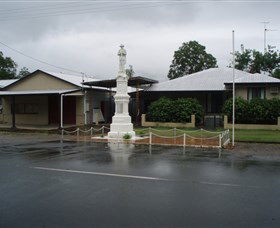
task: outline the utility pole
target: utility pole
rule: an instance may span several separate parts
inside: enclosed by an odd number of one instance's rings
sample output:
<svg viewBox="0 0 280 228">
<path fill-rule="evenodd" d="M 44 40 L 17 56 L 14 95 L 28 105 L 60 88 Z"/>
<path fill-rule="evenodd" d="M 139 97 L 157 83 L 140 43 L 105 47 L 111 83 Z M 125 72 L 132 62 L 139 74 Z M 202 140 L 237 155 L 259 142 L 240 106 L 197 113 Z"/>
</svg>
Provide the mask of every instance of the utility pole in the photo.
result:
<svg viewBox="0 0 280 228">
<path fill-rule="evenodd" d="M 264 24 L 264 53 L 268 52 L 267 51 L 267 43 L 266 38 L 267 28 L 267 24 L 271 23 L 267 21 L 263 21 L 265 22 L 260 22 Z"/>
<path fill-rule="evenodd" d="M 264 24 L 264 55 L 266 53 L 269 48 L 267 48 L 271 46 L 267 45 L 267 32 L 272 31 L 278 31 L 274 29 L 269 29 L 267 28 L 267 24 L 271 23 L 269 22 L 260 22 Z"/>
<path fill-rule="evenodd" d="M 233 98 L 232 115 L 232 145 L 234 148 L 235 140 L 235 42 L 234 29 L 232 32 L 232 47 L 233 51 L 232 49 L 233 59 L 233 81 L 232 94 Z"/>
</svg>

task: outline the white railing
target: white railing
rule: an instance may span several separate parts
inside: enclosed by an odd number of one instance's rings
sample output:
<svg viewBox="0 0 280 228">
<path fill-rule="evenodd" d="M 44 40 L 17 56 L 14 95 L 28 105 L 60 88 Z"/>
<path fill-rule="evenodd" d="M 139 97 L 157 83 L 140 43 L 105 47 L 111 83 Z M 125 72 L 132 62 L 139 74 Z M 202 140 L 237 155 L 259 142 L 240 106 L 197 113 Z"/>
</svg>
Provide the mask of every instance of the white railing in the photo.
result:
<svg viewBox="0 0 280 228">
<path fill-rule="evenodd" d="M 193 146 L 208 147 L 208 146 L 221 148 L 226 146 L 230 141 L 229 130 L 221 131 L 211 131 L 203 129 L 191 130 L 186 131 L 186 130 L 179 129 L 175 128 L 171 129 L 163 129 L 161 130 L 149 127 L 149 128 L 141 130 L 144 132 L 147 131 L 147 133 L 140 134 L 143 137 L 149 137 L 149 145 L 156 144 L 161 144 L 160 142 L 155 142 L 158 141 L 154 138 L 158 138 L 163 140 L 166 139 L 167 143 L 161 143 L 164 144 L 177 145 L 188 146 L 186 145 Z M 170 134 L 168 135 L 162 135 L 161 133 Z M 205 132 L 208 136 L 204 136 Z M 190 135 L 194 133 L 197 135 Z M 212 136 L 211 134 L 216 134 Z"/>
<path fill-rule="evenodd" d="M 87 130 L 83 130 L 79 128 L 75 129 L 77 130 L 70 131 L 63 129 L 61 130 L 61 134 L 62 138 L 63 138 L 65 134 L 70 135 L 75 134 L 76 132 L 76 136 L 80 136 L 80 133 L 84 133 L 85 134 L 90 133 L 90 136 L 93 136 L 94 134 L 95 133 L 100 132 L 103 138 L 105 131 L 105 129 L 110 129 L 110 128 L 103 126 L 100 128 L 96 129 L 92 127 Z"/>
<path fill-rule="evenodd" d="M 220 148 L 224 147 L 229 144 L 230 140 L 230 134 L 229 130 L 221 131 L 211 131 L 203 129 L 191 130 L 184 130 L 175 128 L 171 129 L 163 129 L 161 130 L 149 127 L 141 130 L 142 132 L 141 136 L 145 139 L 149 138 L 148 144 L 152 145 L 153 144 L 163 144 L 187 146 L 212 147 L 216 147 Z M 100 132 L 103 138 L 104 137 L 105 129 L 111 129 L 107 127 L 103 126 L 100 128 L 96 129 L 92 127 L 87 130 L 83 130 L 79 128 L 75 129 L 77 130 L 70 131 L 63 129 L 61 131 L 62 140 L 65 134 L 70 135 L 74 134 L 78 137 L 82 133 L 86 134 L 90 133 L 91 138 L 95 133 Z M 162 135 L 162 133 L 168 134 L 170 135 Z M 216 134 L 212 136 L 211 134 Z M 162 141 L 165 139 L 167 141 Z M 194 135 L 190 135 L 193 133 Z"/>
<path fill-rule="evenodd" d="M 230 142 L 230 132 L 228 128 L 227 130 L 223 131 L 220 135 L 220 147 L 222 147 L 227 146 Z"/>
</svg>

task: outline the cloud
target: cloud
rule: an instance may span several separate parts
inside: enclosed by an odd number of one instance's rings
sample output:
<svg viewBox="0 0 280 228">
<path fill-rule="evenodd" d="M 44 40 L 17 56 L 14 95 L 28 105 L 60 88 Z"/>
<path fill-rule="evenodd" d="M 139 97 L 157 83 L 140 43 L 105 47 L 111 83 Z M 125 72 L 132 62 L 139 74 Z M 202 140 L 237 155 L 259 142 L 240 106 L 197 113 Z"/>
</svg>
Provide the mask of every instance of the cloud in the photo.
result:
<svg viewBox="0 0 280 228">
<path fill-rule="evenodd" d="M 243 44 L 248 48 L 263 49 L 263 26 L 260 22 L 264 20 L 271 20 L 270 27 L 280 28 L 279 21 L 280 17 L 277 11 L 280 4 L 276 3 L 211 3 L 205 3 L 161 4 L 161 7 L 153 7 L 157 4 L 138 3 L 126 3 L 104 3 L 100 4 L 78 3 L 71 5 L 49 5 L 45 3 L 35 4 L 20 3 L 4 4 L 0 2 L 0 13 L 6 9 L 6 14 L 0 16 L 0 29 L 5 32 L 1 33 L 0 40 L 32 56 L 60 66 L 85 72 L 103 78 L 111 78 L 116 75 L 118 64 L 117 53 L 119 44 L 124 43 L 128 53 L 128 63 L 134 66 L 135 71 L 142 72 L 160 80 L 165 80 L 175 50 L 184 42 L 191 40 L 197 40 L 206 47 L 208 51 L 216 57 L 220 66 L 227 66 L 230 60 L 231 44 L 231 31 L 234 27 L 236 31 L 236 48 Z M 6 55 L 12 56 L 20 66 L 26 66 L 33 70 L 39 68 L 54 71 L 60 71 L 30 60 L 3 47 L 0 47 Z M 279 32 L 269 32 L 268 37 L 268 42 L 279 47 Z M 57 14 L 64 14 L 70 15 L 50 16 Z M 20 7 L 21 11 L 11 10 Z M 79 14 L 69 14 L 74 12 L 82 12 Z"/>
</svg>

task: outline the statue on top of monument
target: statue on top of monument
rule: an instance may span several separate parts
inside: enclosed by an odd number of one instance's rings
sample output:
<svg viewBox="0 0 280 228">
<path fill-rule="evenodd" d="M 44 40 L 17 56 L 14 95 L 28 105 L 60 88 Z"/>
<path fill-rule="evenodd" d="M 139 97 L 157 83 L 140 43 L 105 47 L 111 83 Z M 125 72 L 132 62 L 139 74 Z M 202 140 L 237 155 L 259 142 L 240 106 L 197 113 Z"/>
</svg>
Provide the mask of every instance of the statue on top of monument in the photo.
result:
<svg viewBox="0 0 280 228">
<path fill-rule="evenodd" d="M 124 45 L 120 45 L 121 48 L 118 53 L 119 59 L 119 72 L 121 72 L 125 73 L 126 56 L 126 53 L 127 55 L 125 48 L 124 50 Z"/>
</svg>

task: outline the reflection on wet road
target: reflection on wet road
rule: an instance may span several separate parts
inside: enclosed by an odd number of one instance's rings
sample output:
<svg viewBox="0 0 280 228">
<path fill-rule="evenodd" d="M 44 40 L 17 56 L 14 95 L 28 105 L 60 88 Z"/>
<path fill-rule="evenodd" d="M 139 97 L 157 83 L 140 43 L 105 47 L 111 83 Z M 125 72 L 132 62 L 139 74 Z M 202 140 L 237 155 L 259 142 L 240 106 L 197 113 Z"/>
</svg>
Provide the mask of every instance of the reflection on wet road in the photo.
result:
<svg viewBox="0 0 280 228">
<path fill-rule="evenodd" d="M 17 137 L 9 135 L 0 136 L 0 227 L 94 227 L 173 227 L 192 226 L 223 227 L 252 226 L 279 227 L 280 223 L 279 209 L 280 165 L 279 160 L 264 160 L 251 156 L 240 157 L 232 152 L 212 149 L 168 147 L 122 144 L 113 143 L 109 144 L 82 142 L 59 141 L 56 137 L 47 136 L 43 137 Z"/>
</svg>

